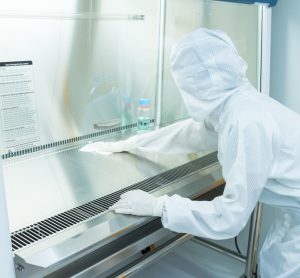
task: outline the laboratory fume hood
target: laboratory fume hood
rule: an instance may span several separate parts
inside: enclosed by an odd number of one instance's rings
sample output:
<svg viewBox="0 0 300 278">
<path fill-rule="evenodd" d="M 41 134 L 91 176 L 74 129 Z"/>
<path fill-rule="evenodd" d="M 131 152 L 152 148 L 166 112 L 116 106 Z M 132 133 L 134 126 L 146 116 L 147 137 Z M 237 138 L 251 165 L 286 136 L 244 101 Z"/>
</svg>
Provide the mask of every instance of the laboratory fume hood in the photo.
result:
<svg viewBox="0 0 300 278">
<path fill-rule="evenodd" d="M 252 84 L 264 93 L 268 93 L 268 66 L 268 58 L 271 8 L 267 5 L 251 5 L 253 2 L 274 5 L 277 1 L 150 0 L 55 0 L 49 1 L 27 0 L 1 1 L 0 8 L 0 21 L 1 43 L 0 47 L 1 149 L 3 176 L 7 209 L 11 247 L 5 256 L 13 256 L 15 277 L 112 277 L 131 274 L 193 236 L 177 234 L 162 228 L 159 218 L 116 215 L 107 208 L 116 202 L 121 194 L 132 189 L 142 189 L 158 196 L 164 194 L 177 194 L 191 198 L 210 198 L 222 193 L 223 180 L 215 149 L 204 153 L 170 156 L 137 152 L 108 155 L 80 152 L 80 148 L 89 142 L 118 140 L 127 138 L 137 132 L 137 107 L 139 98 L 148 98 L 150 102 L 151 129 L 155 129 L 188 118 L 188 114 L 170 73 L 169 64 L 169 55 L 171 47 L 181 36 L 199 27 L 223 29 L 232 39 L 241 55 L 248 64 L 247 75 Z"/>
</svg>

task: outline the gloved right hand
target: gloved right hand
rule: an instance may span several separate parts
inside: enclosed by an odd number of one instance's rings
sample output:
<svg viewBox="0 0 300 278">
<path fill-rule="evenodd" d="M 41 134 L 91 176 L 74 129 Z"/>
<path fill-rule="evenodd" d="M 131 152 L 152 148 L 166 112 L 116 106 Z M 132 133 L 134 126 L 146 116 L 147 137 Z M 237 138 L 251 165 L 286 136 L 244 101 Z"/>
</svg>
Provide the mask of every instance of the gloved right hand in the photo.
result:
<svg viewBox="0 0 300 278">
<path fill-rule="evenodd" d="M 88 152 L 103 153 L 107 153 L 126 152 L 131 151 L 135 149 L 136 147 L 136 136 L 133 136 L 125 140 L 113 142 L 104 142 L 102 141 L 88 144 L 80 149 L 80 151 Z"/>
<path fill-rule="evenodd" d="M 108 209 L 112 210 L 117 213 L 126 214 L 130 214 L 140 216 L 157 216 L 161 217 L 163 212 L 163 208 L 166 196 L 156 197 L 144 191 L 140 190 L 132 190 L 125 193 L 120 196 L 120 200 Z"/>
</svg>

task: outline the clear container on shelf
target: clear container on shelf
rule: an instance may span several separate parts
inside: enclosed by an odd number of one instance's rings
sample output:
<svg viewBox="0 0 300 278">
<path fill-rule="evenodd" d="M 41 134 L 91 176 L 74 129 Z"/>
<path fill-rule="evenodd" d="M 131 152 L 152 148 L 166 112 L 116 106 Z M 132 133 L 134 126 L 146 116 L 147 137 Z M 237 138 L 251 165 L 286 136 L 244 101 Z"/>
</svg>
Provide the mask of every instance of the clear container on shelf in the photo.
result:
<svg viewBox="0 0 300 278">
<path fill-rule="evenodd" d="M 130 131 L 130 125 L 133 124 L 133 106 L 132 99 L 130 96 L 126 96 L 124 97 L 123 98 L 122 107 L 121 124 L 122 130 L 122 134 L 125 134 Z"/>
<path fill-rule="evenodd" d="M 141 98 L 139 101 L 138 109 L 137 114 L 137 132 L 140 133 L 146 132 L 150 130 L 150 121 L 151 123 L 150 116 L 150 100 L 147 98 Z"/>
</svg>

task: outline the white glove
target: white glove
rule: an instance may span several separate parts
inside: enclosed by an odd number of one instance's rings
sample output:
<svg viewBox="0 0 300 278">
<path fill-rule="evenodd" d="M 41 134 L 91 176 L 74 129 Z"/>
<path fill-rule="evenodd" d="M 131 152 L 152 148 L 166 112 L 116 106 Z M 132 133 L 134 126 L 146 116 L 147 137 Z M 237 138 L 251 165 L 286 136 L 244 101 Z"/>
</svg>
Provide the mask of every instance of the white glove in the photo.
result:
<svg viewBox="0 0 300 278">
<path fill-rule="evenodd" d="M 117 213 L 126 214 L 131 214 L 141 216 L 157 216 L 161 217 L 166 196 L 155 197 L 148 193 L 144 191 L 140 190 L 132 190 L 121 195 L 120 200 L 108 209 L 113 210 Z"/>
<path fill-rule="evenodd" d="M 81 148 L 80 151 L 88 152 L 103 153 L 111 153 L 120 152 L 131 151 L 135 149 L 136 147 L 136 136 L 133 136 L 123 141 L 109 142 L 99 142 L 91 143 Z"/>
</svg>

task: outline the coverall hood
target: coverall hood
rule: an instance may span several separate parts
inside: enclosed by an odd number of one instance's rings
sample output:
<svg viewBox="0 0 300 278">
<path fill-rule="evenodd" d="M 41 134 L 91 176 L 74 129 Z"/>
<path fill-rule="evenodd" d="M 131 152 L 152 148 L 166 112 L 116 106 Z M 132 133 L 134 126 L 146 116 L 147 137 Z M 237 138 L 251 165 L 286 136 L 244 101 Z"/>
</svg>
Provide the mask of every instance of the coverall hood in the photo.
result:
<svg viewBox="0 0 300 278">
<path fill-rule="evenodd" d="M 245 85 L 249 86 L 249 82 L 246 76 L 247 64 L 239 55 L 234 45 L 228 36 L 223 32 L 219 30 L 213 30 L 202 28 L 196 30 L 181 38 L 172 48 L 170 58 L 172 74 L 183 98 L 190 115 L 196 121 L 202 120 L 218 108 L 233 94 Z"/>
</svg>

